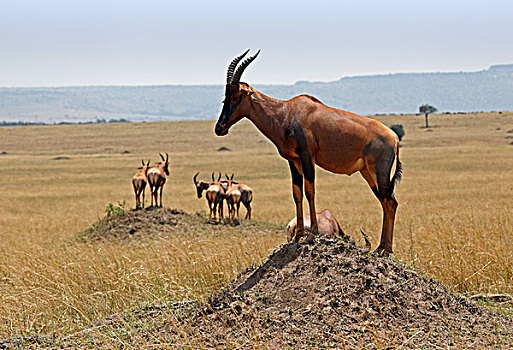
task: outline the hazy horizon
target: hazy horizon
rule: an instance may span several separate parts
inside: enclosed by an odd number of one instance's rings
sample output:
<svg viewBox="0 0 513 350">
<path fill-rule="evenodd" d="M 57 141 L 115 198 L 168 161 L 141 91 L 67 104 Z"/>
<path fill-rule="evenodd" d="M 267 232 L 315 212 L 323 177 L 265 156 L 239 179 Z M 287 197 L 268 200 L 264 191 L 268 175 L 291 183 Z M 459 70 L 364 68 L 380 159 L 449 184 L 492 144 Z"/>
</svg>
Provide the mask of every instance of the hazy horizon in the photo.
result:
<svg viewBox="0 0 513 350">
<path fill-rule="evenodd" d="M 320 82 L 323 83 L 328 83 L 337 81 L 346 78 L 358 78 L 395 75 L 398 74 L 440 74 L 463 73 L 474 73 L 488 70 L 494 66 L 513 66 L 513 63 L 501 63 L 497 64 L 492 64 L 485 68 L 472 71 L 448 71 L 416 72 L 400 72 L 386 73 L 362 75 L 357 75 L 343 76 L 337 79 L 328 81 L 314 80 L 300 80 L 290 83 L 266 83 L 252 82 L 251 84 L 256 86 L 259 85 L 267 85 L 265 86 L 274 85 L 292 85 L 304 81 L 312 83 Z M 144 84 L 126 84 L 122 85 L 116 84 L 108 84 L 104 85 L 98 84 L 94 85 L 48 85 L 26 86 L 0 86 L 0 88 L 62 88 L 85 87 L 141 87 L 164 86 L 186 86 L 190 87 L 199 86 L 213 86 L 224 85 L 224 81 L 219 83 L 202 84 L 194 83 L 183 83 L 151 84 L 152 83 Z"/>
<path fill-rule="evenodd" d="M 44 0 L 23 0 L 15 2 L 4 2 L 0 23 L 0 86 L 9 87 L 204 85 L 224 84 L 226 67 L 232 58 L 247 48 L 262 49 L 261 55 L 244 75 L 244 80 L 257 84 L 292 84 L 298 81 L 334 81 L 343 77 L 381 74 L 479 71 L 494 65 L 513 62 L 513 48 L 509 40 L 513 35 L 510 19 L 513 12 L 513 4 L 505 0 L 479 1 L 382 1 L 328 0 L 243 3 L 231 0 L 219 2 L 199 1 L 186 3 L 151 0 L 146 2 L 110 0 L 70 1 Z"/>
</svg>

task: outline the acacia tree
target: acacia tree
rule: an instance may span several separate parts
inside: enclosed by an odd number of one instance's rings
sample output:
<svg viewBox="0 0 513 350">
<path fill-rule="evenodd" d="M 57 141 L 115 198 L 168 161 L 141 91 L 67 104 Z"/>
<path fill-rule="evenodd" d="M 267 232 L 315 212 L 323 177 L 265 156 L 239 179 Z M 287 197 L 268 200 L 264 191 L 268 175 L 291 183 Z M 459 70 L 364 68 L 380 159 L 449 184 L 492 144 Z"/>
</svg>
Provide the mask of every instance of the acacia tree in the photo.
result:
<svg viewBox="0 0 513 350">
<path fill-rule="evenodd" d="M 437 108 L 431 105 L 426 104 L 419 106 L 419 112 L 425 114 L 425 127 L 428 128 L 429 128 L 428 117 L 429 114 L 437 111 Z"/>
</svg>

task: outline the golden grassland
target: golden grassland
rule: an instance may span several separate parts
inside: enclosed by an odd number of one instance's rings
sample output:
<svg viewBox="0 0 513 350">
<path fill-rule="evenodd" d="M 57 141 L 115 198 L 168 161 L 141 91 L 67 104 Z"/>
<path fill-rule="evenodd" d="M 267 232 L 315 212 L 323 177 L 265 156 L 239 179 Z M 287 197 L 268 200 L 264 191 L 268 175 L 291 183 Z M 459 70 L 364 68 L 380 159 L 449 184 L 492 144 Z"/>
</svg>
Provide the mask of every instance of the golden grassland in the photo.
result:
<svg viewBox="0 0 513 350">
<path fill-rule="evenodd" d="M 164 190 L 164 205 L 193 213 L 206 210 L 206 201 L 195 197 L 192 176 L 198 170 L 202 179 L 209 179 L 212 171 L 228 172 L 254 189 L 254 219 L 283 227 L 294 215 L 288 166 L 271 143 L 246 120 L 235 126 L 227 137 L 216 137 L 213 132 L 214 121 L 197 122 L 141 123 L 50 126 L 6 127 L 0 128 L 0 154 L 0 181 L 3 197 L 0 203 L 0 338 L 57 332 L 70 332 L 105 316 L 150 304 L 189 299 L 203 299 L 230 280 L 247 265 L 261 261 L 273 248 L 286 241 L 285 234 L 275 233 L 216 236 L 149 238 L 132 242 L 84 243 L 74 239 L 77 233 L 103 216 L 107 204 L 123 201 L 132 209 L 135 203 L 130 180 L 143 158 L 157 162 L 159 152 L 170 152 L 171 174 Z M 442 281 L 458 292 L 465 294 L 495 292 L 513 294 L 513 146 L 506 137 L 513 134 L 513 112 L 457 115 L 431 115 L 431 129 L 423 129 L 423 116 L 391 116 L 375 117 L 387 125 L 402 124 L 406 132 L 400 153 L 405 177 L 396 191 L 399 204 L 394 242 L 395 258 Z M 381 207 L 361 176 L 334 175 L 317 168 L 317 209 L 330 208 L 338 218 L 344 230 L 359 242 L 359 225 L 369 232 L 376 248 L 381 228 Z M 223 145 L 232 151 L 217 152 Z"/>
</svg>

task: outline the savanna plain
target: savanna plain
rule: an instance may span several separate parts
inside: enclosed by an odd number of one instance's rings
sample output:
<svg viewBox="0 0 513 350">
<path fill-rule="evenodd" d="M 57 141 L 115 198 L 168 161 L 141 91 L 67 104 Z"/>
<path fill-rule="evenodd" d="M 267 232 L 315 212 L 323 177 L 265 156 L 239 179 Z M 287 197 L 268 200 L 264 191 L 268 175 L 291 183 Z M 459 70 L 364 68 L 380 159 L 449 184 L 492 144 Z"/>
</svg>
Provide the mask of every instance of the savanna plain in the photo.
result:
<svg viewBox="0 0 513 350">
<path fill-rule="evenodd" d="M 282 229 L 295 214 L 287 162 L 279 156 L 273 145 L 248 121 L 241 121 L 223 138 L 213 134 L 214 121 L 176 122 L 0 127 L 0 186 L 2 193 L 0 204 L 0 338 L 40 335 L 67 335 L 108 316 L 148 306 L 186 300 L 203 300 L 226 284 L 249 265 L 259 263 L 287 239 Z M 399 204 L 394 236 L 394 258 L 421 274 L 440 280 L 454 292 L 467 296 L 488 293 L 513 294 L 513 112 L 472 114 L 430 115 L 430 129 L 423 128 L 423 115 L 375 116 L 386 125 L 402 124 L 406 133 L 401 143 L 400 157 L 404 167 L 403 179 L 396 191 Z M 159 152 L 170 154 L 170 174 L 164 189 L 163 206 L 199 215 L 212 230 L 199 233 L 175 232 L 171 235 L 149 235 L 128 240 L 83 241 L 82 231 L 106 215 L 105 209 L 110 204 L 130 210 L 135 206 L 131 178 L 143 159 L 157 163 Z M 381 207 L 360 175 L 345 176 L 332 174 L 317 168 L 316 203 L 318 211 L 328 208 L 335 214 L 345 232 L 361 245 L 360 226 L 368 232 L 374 249 L 379 241 L 381 226 Z M 206 199 L 197 199 L 192 177 L 199 170 L 199 179 L 209 180 L 213 171 L 231 174 L 254 189 L 253 222 L 244 221 L 238 226 L 208 224 Z M 113 332 L 103 336 L 119 346 L 120 335 Z M 145 202 L 149 204 L 148 189 Z"/>
</svg>

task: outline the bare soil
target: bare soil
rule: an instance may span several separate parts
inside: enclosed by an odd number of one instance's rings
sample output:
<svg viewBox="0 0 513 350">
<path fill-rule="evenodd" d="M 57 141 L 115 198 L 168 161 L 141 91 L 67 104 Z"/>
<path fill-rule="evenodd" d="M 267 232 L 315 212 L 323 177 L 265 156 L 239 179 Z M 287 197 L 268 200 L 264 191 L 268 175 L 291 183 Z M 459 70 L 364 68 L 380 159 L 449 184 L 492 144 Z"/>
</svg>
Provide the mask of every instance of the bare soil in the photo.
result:
<svg viewBox="0 0 513 350">
<path fill-rule="evenodd" d="M 257 324 L 258 332 L 268 337 L 281 346 L 308 348 L 313 346 L 327 348 L 361 347 L 380 348 L 396 347 L 407 348 L 484 348 L 488 347 L 509 348 L 513 347 L 513 324 L 511 318 L 495 314 L 488 309 L 451 292 L 437 281 L 421 276 L 389 258 L 365 254 L 351 243 L 319 237 L 313 245 L 288 244 L 275 251 L 264 264 L 247 270 L 222 291 L 212 296 L 198 325 L 206 339 L 215 344 L 222 344 L 231 338 L 238 337 L 236 326 L 246 323 Z"/>
</svg>

